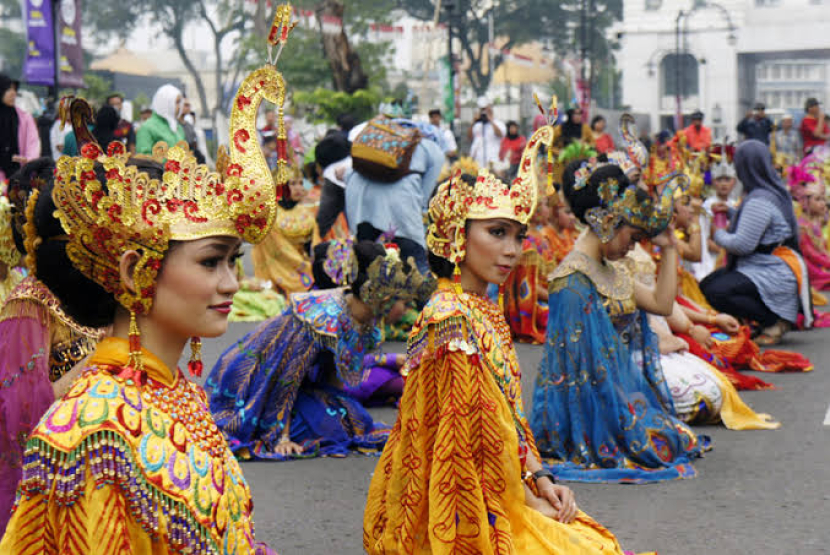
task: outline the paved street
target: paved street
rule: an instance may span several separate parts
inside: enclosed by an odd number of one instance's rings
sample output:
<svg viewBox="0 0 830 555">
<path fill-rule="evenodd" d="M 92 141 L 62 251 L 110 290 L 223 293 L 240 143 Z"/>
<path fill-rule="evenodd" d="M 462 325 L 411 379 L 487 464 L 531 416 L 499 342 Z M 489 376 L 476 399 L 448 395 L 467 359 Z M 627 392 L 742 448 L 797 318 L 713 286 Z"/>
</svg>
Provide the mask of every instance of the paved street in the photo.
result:
<svg viewBox="0 0 830 555">
<path fill-rule="evenodd" d="M 830 369 L 825 362 L 830 354 L 830 329 L 790 334 L 784 347 L 810 355 L 817 369 L 810 374 L 766 375 L 762 376 L 780 388 L 776 391 L 742 392 L 743 398 L 757 411 L 770 413 L 784 424 L 780 430 L 735 432 L 719 427 L 701 427 L 698 431 L 712 435 L 716 448 L 695 464 L 700 475 L 695 479 L 637 486 L 572 484 L 581 507 L 616 533 L 624 547 L 633 551 L 656 550 L 662 555 L 699 554 L 830 554 L 830 426 L 823 425 L 830 401 Z M 257 537 L 279 550 L 281 555 L 320 554 L 355 555 L 361 553 L 362 516 L 366 492 L 377 458 L 354 455 L 345 459 L 322 459 L 284 463 L 244 463 L 243 468 L 252 490 L 256 506 Z M 526 403 L 528 403 L 542 348 L 521 345 L 519 349 Z M 204 342 L 205 368 L 211 368 L 222 349 L 254 326 L 249 324 L 233 324 L 229 333 L 219 340 Z M 395 417 L 395 409 L 373 410 L 375 417 L 391 424 Z M 387 345 L 389 351 L 402 351 L 402 344 Z"/>
</svg>

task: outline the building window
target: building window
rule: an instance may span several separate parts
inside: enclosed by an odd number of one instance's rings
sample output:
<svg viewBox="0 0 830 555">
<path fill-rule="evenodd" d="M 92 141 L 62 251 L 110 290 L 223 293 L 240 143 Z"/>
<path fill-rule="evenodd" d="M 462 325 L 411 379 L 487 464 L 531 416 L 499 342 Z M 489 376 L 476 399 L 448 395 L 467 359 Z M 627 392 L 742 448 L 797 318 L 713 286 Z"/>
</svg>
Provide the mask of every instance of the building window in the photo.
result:
<svg viewBox="0 0 830 555">
<path fill-rule="evenodd" d="M 645 0 L 645 10 L 648 11 L 654 11 L 659 10 L 662 4 L 662 0 Z"/>
<path fill-rule="evenodd" d="M 679 92 L 684 97 L 697 95 L 699 91 L 699 82 L 698 61 L 693 55 L 686 53 L 684 54 L 669 54 L 664 57 L 661 62 L 661 66 L 663 93 L 666 96 L 676 96 Z"/>
</svg>

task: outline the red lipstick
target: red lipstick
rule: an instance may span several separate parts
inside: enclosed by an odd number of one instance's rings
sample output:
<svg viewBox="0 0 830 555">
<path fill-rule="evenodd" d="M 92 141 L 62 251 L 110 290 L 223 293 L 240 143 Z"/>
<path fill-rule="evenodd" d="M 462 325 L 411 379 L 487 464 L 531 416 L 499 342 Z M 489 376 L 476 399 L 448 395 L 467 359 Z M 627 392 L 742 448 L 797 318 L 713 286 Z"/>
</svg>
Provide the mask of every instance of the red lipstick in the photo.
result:
<svg viewBox="0 0 830 555">
<path fill-rule="evenodd" d="M 227 301 L 227 302 L 215 305 L 208 307 L 222 314 L 230 314 L 232 309 L 233 301 Z"/>
</svg>

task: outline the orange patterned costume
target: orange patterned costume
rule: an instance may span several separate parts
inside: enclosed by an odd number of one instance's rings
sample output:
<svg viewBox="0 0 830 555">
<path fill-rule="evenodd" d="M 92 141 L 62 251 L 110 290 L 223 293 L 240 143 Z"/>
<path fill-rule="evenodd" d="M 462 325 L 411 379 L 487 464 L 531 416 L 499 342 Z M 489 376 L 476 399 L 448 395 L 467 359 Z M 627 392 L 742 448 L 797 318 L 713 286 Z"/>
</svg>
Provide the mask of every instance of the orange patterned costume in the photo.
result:
<svg viewBox="0 0 830 555">
<path fill-rule="evenodd" d="M 527 451 L 539 456 L 522 408 L 519 366 L 509 329 L 497 306 L 484 298 L 456 291 L 450 282 L 444 279 L 412 329 L 406 366 L 407 381 L 397 421 L 372 480 L 364 516 L 364 548 L 371 554 L 422 554 L 477 553 L 500 554 L 623 554 L 613 534 L 581 512 L 574 524 L 560 524 L 526 505 L 522 476 Z"/>
</svg>

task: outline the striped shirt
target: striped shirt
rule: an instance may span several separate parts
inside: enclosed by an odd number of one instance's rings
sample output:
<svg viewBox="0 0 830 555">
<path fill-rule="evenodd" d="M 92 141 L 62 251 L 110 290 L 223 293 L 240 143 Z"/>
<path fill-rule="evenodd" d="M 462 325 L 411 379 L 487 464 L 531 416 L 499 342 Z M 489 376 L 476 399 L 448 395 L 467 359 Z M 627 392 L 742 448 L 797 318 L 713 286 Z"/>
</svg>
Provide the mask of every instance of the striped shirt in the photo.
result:
<svg viewBox="0 0 830 555">
<path fill-rule="evenodd" d="M 781 244 L 792 236 L 792 231 L 780 210 L 768 200 L 756 198 L 748 200 L 742 210 L 740 219 L 734 234 L 724 230 L 716 230 L 714 237 L 715 242 L 730 254 L 737 258 L 736 270 L 743 274 L 755 284 L 763 301 L 769 309 L 780 317 L 790 322 L 796 322 L 799 306 L 797 278 L 785 262 L 777 256 L 755 252 L 759 246 L 768 246 Z"/>
</svg>

